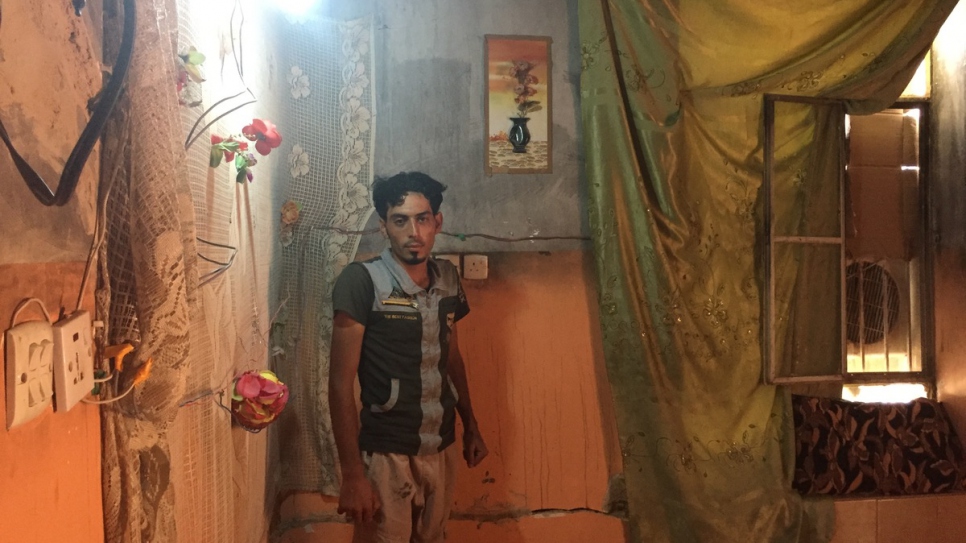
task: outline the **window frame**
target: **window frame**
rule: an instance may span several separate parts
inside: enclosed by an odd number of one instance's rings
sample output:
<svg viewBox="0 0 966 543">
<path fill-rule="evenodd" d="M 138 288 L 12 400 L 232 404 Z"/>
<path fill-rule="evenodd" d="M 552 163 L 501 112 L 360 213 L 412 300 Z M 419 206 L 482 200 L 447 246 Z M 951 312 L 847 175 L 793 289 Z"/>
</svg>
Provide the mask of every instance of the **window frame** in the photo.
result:
<svg viewBox="0 0 966 543">
<path fill-rule="evenodd" d="M 922 367 L 920 371 L 902 372 L 849 372 L 847 362 L 846 272 L 846 227 L 845 223 L 847 174 L 847 138 L 843 135 L 839 144 L 839 237 L 776 236 L 774 232 L 772 183 L 774 178 L 775 124 L 775 103 L 782 102 L 838 107 L 845 116 L 847 100 L 776 94 L 764 94 L 763 99 L 763 177 L 762 181 L 764 242 L 762 251 L 765 294 L 763 301 L 762 379 L 765 384 L 788 385 L 826 383 L 863 384 L 919 383 L 924 384 L 931 397 L 935 394 L 935 340 L 934 281 L 935 227 L 933 222 L 929 176 L 929 160 L 930 104 L 928 98 L 902 98 L 886 109 L 918 109 L 920 113 L 919 122 L 919 178 L 918 189 L 920 220 L 918 234 L 919 238 L 919 256 L 922 260 L 922 276 L 919 282 L 919 306 L 917 314 L 909 316 L 918 319 L 920 329 Z M 777 364 L 775 325 L 776 289 L 774 267 L 775 243 L 838 244 L 840 251 L 840 310 L 841 326 L 840 343 L 841 349 L 840 372 L 835 374 L 800 376 L 782 375 Z"/>
</svg>

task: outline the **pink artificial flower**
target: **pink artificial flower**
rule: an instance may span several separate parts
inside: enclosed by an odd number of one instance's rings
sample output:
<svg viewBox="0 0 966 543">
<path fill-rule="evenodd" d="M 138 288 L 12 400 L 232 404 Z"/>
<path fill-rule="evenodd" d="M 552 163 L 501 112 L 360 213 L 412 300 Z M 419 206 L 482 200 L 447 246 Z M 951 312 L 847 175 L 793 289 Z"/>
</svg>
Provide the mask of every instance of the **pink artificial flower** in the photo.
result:
<svg viewBox="0 0 966 543">
<path fill-rule="evenodd" d="M 259 377 L 255 374 L 246 372 L 246 373 L 239 377 L 235 385 L 235 390 L 240 397 L 247 399 L 253 399 L 259 397 L 262 388 Z"/>
<path fill-rule="evenodd" d="M 272 371 L 247 371 L 236 379 L 231 404 L 231 410 L 238 422 L 248 429 L 257 431 L 267 426 L 277 418 L 287 403 L 289 396 L 288 387 L 279 381 Z"/>
</svg>

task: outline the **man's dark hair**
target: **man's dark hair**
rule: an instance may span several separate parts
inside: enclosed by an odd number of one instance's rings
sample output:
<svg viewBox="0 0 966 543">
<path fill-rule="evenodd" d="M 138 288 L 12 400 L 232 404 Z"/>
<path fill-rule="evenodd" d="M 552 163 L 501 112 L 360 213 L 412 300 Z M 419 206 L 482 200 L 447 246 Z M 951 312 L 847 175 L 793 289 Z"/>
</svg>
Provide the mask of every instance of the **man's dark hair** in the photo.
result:
<svg viewBox="0 0 966 543">
<path fill-rule="evenodd" d="M 434 215 L 438 213 L 443 199 L 442 193 L 447 187 L 426 174 L 419 172 L 402 172 L 387 178 L 381 177 L 374 182 L 372 189 L 373 204 L 381 219 L 386 220 L 389 208 L 400 205 L 404 202 L 407 193 L 417 193 L 423 195 L 429 202 Z"/>
</svg>

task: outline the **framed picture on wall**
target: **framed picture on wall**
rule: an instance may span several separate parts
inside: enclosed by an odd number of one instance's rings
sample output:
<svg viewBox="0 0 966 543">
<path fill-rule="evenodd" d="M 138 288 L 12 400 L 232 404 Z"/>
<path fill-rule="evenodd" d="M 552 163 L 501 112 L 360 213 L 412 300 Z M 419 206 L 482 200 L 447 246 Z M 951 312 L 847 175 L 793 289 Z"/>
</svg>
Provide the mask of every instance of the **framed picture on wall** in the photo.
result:
<svg viewBox="0 0 966 543">
<path fill-rule="evenodd" d="M 505 173 L 552 173 L 552 147 L 551 38 L 535 36 L 485 35 L 485 54 L 486 78 L 484 100 L 486 129 L 485 170 L 486 175 Z"/>
</svg>

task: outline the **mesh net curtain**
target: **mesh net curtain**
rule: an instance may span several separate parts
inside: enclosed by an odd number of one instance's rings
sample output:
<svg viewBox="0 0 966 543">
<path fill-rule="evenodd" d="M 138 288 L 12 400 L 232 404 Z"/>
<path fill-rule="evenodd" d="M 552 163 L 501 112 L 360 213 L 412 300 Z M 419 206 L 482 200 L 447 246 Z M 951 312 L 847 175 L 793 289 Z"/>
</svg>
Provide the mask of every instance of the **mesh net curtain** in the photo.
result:
<svg viewBox="0 0 966 543">
<path fill-rule="evenodd" d="M 335 491 L 335 462 L 323 396 L 329 315 L 325 305 L 331 281 L 354 256 L 361 229 L 368 218 L 374 111 L 370 20 L 318 21 L 308 24 L 285 20 L 264 3 L 236 2 L 234 7 L 182 0 L 137 1 L 137 38 L 123 103 L 114 116 L 103 147 L 105 182 L 110 188 L 97 302 L 111 343 L 136 342 L 138 363 L 153 358 L 152 376 L 122 400 L 103 409 L 103 492 L 106 541 L 262 541 L 267 535 L 277 490 Z M 236 184 L 230 167 L 208 168 L 207 130 L 187 152 L 183 143 L 201 110 L 242 89 L 251 93 L 225 106 L 232 107 L 251 96 L 257 102 L 213 124 L 211 133 L 235 134 L 254 117 L 274 120 L 284 137 L 282 146 L 257 165 L 254 183 Z M 273 365 L 292 393 L 284 418 L 258 437 L 235 427 L 213 399 L 240 371 Z M 208 54 L 208 80 L 202 86 L 198 110 L 180 105 L 175 90 L 177 55 L 195 45 Z M 120 1 L 106 6 L 106 57 L 116 48 Z M 281 223 L 278 212 L 289 199 L 302 208 L 294 225 Z M 247 44 L 244 81 L 233 75 L 232 56 Z M 224 44 L 227 68 L 220 73 L 215 52 Z M 215 276 L 216 262 L 234 262 Z"/>
</svg>

